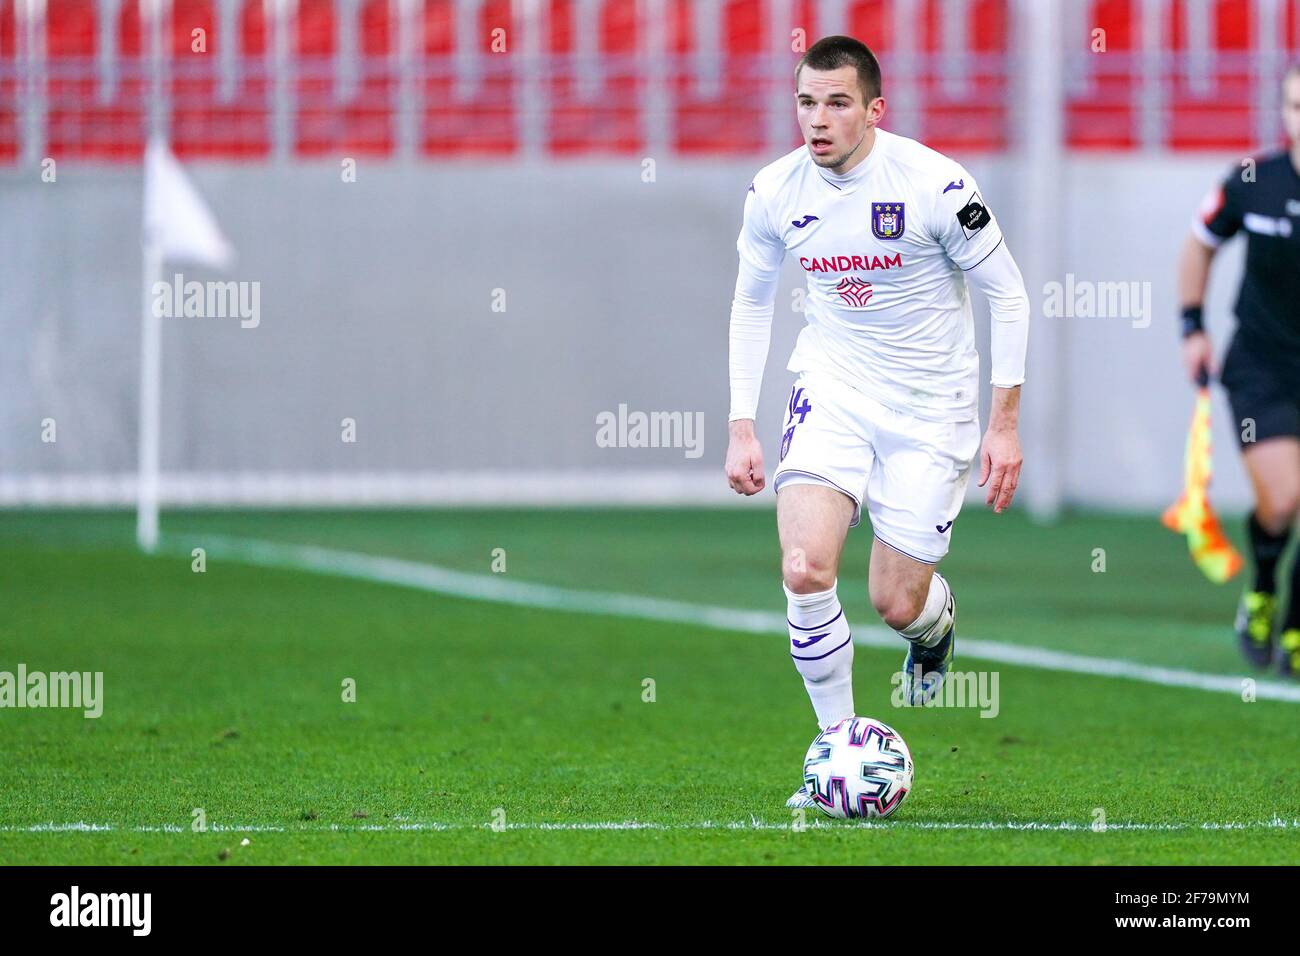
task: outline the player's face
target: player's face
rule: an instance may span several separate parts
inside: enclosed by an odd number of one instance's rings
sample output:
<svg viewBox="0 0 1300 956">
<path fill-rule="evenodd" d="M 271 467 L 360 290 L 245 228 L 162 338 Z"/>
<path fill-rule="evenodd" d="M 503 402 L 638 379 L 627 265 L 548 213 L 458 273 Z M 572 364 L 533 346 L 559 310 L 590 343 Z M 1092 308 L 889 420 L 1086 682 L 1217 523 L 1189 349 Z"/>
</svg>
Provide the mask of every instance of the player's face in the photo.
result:
<svg viewBox="0 0 1300 956">
<path fill-rule="evenodd" d="M 868 103 L 859 84 L 857 72 L 852 66 L 848 66 L 828 71 L 818 71 L 805 67 L 799 73 L 797 89 L 797 114 L 803 136 L 812 158 L 817 165 L 843 173 L 863 157 L 858 148 L 869 130 L 876 125 L 884 111 L 884 99 L 878 97 Z"/>
<path fill-rule="evenodd" d="M 1292 73 L 1284 83 L 1283 92 L 1283 118 L 1284 126 L 1289 142 L 1294 146 L 1300 146 L 1300 74 Z"/>
</svg>

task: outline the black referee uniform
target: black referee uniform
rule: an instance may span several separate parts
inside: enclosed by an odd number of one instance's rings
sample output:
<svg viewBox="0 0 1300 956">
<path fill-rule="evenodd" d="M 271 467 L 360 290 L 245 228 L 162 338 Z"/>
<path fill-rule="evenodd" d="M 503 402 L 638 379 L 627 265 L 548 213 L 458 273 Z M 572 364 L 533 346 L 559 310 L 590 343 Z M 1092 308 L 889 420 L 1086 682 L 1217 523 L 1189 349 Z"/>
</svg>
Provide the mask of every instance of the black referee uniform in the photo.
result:
<svg viewBox="0 0 1300 956">
<path fill-rule="evenodd" d="M 1247 234 L 1245 271 L 1235 309 L 1238 325 L 1224 360 L 1220 378 L 1227 391 L 1241 445 L 1279 437 L 1300 437 L 1300 175 L 1287 152 L 1275 152 L 1256 159 L 1254 181 L 1243 179 L 1243 170 L 1235 170 L 1205 202 L 1194 228 L 1198 240 L 1212 249 L 1241 230 Z M 1254 582 L 1242 596 L 1235 627 L 1242 652 L 1255 666 L 1267 667 L 1274 656 L 1274 633 L 1277 618 L 1282 617 L 1278 669 L 1289 675 L 1300 674 L 1300 560 L 1293 562 L 1290 593 L 1284 612 L 1277 597 L 1277 570 L 1291 531 L 1274 534 L 1262 526 L 1253 511 L 1247 523 L 1255 569 Z M 1195 305 L 1184 312 L 1184 335 L 1199 328 L 1200 309 Z"/>
<path fill-rule="evenodd" d="M 1207 201 L 1195 230 L 1199 240 L 1212 249 L 1241 230 L 1248 234 L 1245 270 L 1235 309 L 1238 325 L 1223 364 L 1220 381 L 1227 389 L 1240 441 L 1248 418 L 1255 422 L 1254 441 L 1286 435 L 1300 438 L 1300 176 L 1286 151 L 1259 158 L 1254 182 L 1243 181 L 1241 170 L 1235 171 Z"/>
</svg>

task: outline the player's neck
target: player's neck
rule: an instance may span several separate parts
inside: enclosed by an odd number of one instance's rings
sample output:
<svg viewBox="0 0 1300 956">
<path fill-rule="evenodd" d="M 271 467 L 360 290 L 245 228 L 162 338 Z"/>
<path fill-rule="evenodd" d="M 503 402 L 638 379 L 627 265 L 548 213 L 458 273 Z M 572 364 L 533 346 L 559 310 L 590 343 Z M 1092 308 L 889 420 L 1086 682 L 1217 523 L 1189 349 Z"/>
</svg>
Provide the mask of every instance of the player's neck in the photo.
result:
<svg viewBox="0 0 1300 956">
<path fill-rule="evenodd" d="M 873 126 L 868 129 L 859 145 L 845 163 L 838 167 L 827 167 L 828 172 L 838 177 L 846 177 L 862 164 L 871 153 L 876 143 L 876 128 Z"/>
<path fill-rule="evenodd" d="M 1297 175 L 1300 175 L 1300 141 L 1292 144 L 1289 153 L 1292 166 Z"/>
</svg>

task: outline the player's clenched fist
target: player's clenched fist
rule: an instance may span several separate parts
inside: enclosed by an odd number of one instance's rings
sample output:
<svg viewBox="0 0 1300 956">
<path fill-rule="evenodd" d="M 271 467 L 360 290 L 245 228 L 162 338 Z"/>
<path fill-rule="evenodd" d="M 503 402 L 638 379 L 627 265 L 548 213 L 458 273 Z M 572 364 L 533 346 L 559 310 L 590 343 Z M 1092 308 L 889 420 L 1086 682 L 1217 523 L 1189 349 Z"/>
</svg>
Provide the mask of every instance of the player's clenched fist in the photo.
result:
<svg viewBox="0 0 1300 956">
<path fill-rule="evenodd" d="M 725 470 L 730 487 L 739 494 L 753 495 L 765 488 L 764 468 L 761 446 L 754 433 L 752 419 L 732 421 L 729 426 L 730 438 L 726 459 Z"/>
</svg>

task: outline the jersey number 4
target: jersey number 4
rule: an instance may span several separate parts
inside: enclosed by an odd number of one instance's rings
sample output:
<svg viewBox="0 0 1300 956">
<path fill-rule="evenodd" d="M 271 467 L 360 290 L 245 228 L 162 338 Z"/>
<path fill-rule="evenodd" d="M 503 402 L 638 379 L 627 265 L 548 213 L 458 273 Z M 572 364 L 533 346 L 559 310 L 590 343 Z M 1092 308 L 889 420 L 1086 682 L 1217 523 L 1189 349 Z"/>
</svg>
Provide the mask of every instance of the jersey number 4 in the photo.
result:
<svg viewBox="0 0 1300 956">
<path fill-rule="evenodd" d="M 802 424 L 806 416 L 812 409 L 810 402 L 804 396 L 804 388 L 801 387 L 793 390 L 791 396 L 788 407 L 787 423 L 791 422 L 795 414 L 799 414 L 799 420 L 797 424 Z"/>
<path fill-rule="evenodd" d="M 791 397 L 788 406 L 787 422 L 789 426 L 783 434 L 779 455 L 779 461 L 784 459 L 788 451 L 796 426 L 802 423 L 812 408 L 811 404 L 803 394 L 804 388 L 792 389 Z M 799 415 L 798 422 L 794 421 L 795 414 Z"/>
</svg>

